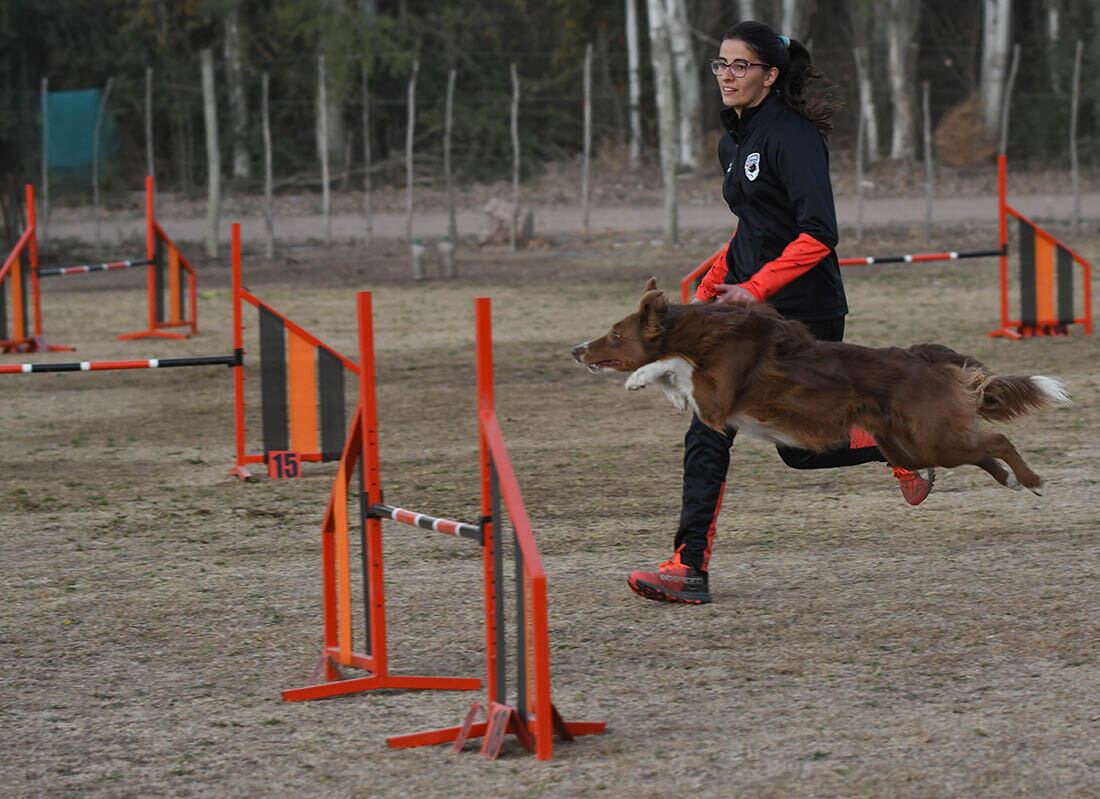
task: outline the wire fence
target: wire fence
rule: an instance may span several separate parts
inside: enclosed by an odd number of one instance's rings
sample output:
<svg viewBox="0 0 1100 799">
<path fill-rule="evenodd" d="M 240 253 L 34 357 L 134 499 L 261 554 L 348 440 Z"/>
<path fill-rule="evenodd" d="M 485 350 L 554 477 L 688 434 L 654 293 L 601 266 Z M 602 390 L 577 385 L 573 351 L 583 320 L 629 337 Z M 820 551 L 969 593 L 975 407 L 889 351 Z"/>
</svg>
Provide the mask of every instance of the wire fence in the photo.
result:
<svg viewBox="0 0 1100 799">
<path fill-rule="evenodd" d="M 509 127 L 511 63 L 516 62 L 520 78 L 519 125 L 523 180 L 539 174 L 550 164 L 577 159 L 583 148 L 583 60 L 572 64 L 554 63 L 551 53 L 502 53 L 489 60 L 495 68 L 458 72 L 451 148 L 456 181 L 460 184 L 510 179 L 513 158 Z M 261 191 L 263 146 L 259 111 L 261 74 L 270 75 L 270 118 L 275 191 L 319 189 L 317 56 L 301 54 L 247 67 L 245 74 L 248 115 L 244 145 L 249 155 L 251 177 L 233 179 L 235 192 Z M 152 125 L 156 177 L 160 188 L 192 195 L 200 193 L 206 180 L 202 87 L 197 56 L 193 66 L 156 69 L 153 74 Z M 1068 75 L 1023 85 L 1013 93 L 1008 151 L 1013 161 L 1070 167 L 1068 126 L 1071 102 Z M 145 170 L 146 74 L 114 74 L 108 112 L 117 129 L 118 149 L 101 168 L 105 197 L 134 190 Z M 332 67 L 328 79 L 331 176 L 336 188 L 361 186 L 366 167 L 363 144 L 363 94 L 357 62 Z M 372 76 L 369 94 L 371 177 L 376 188 L 404 182 L 406 89 L 401 75 Z M 418 81 L 414 145 L 417 182 L 442 186 L 442 139 L 447 66 L 439 60 L 423 62 Z M 620 62 L 604 53 L 596 53 L 592 73 L 592 136 L 596 150 L 626 143 L 629 108 Z M 931 127 L 935 132 L 948 114 L 975 93 L 975 80 L 955 65 L 953 51 L 922 50 L 915 71 L 930 82 Z M 832 81 L 829 92 L 846 104 L 836 117 L 831 147 L 834 153 L 855 150 L 858 102 L 853 55 L 850 50 L 815 48 L 815 58 Z M 1087 94 L 1081 98 L 1077 141 L 1083 169 L 1095 169 L 1100 161 L 1097 97 Z M 225 63 L 215 58 L 222 167 L 228 174 L 235 145 Z M 41 155 L 38 93 L 25 88 L 12 98 L 13 107 L 30 116 L 30 124 L 20 125 L 21 152 Z M 886 85 L 875 86 L 881 156 L 890 156 L 891 106 Z M 87 174 L 51 174 L 59 195 L 91 192 Z M 656 141 L 655 113 L 647 74 L 642 97 L 643 140 L 650 145 Z M 920 84 L 912 86 L 912 159 L 922 160 Z M 50 89 L 87 88 L 89 81 L 81 75 L 50 76 Z M 707 131 L 720 131 L 718 102 L 705 102 L 703 125 Z M 699 69 L 705 98 L 713 98 L 712 77 Z M 25 179 L 39 172 L 24 162 Z M 956 155 L 933 149 L 933 159 Z M 655 146 L 647 147 L 647 159 L 656 160 Z M 712 156 L 703 153 L 704 167 Z"/>
</svg>

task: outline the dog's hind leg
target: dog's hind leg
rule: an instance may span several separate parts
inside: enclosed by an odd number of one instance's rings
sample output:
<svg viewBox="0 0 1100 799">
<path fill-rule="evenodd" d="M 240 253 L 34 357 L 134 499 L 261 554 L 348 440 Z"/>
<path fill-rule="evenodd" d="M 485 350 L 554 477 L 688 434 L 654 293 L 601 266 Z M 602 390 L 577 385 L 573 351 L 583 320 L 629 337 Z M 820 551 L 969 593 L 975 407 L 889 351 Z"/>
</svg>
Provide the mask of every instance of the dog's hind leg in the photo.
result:
<svg viewBox="0 0 1100 799">
<path fill-rule="evenodd" d="M 1019 485 L 1027 488 L 1037 495 L 1043 495 L 1043 481 L 1037 474 L 1033 472 L 1008 438 L 1000 433 L 989 433 L 982 443 L 985 459 L 994 458 L 999 458 L 1012 470 L 1014 478 L 1018 481 Z M 1011 480 L 1006 480 L 1005 484 L 1011 486 Z M 995 478 L 996 474 L 986 468 Z M 979 460 L 974 462 L 983 467 Z"/>
<path fill-rule="evenodd" d="M 1000 484 L 1018 491 L 1022 489 L 1021 484 L 1014 474 L 1007 470 L 1003 462 L 995 458 L 990 457 L 979 460 L 975 465 L 989 473 Z"/>
</svg>

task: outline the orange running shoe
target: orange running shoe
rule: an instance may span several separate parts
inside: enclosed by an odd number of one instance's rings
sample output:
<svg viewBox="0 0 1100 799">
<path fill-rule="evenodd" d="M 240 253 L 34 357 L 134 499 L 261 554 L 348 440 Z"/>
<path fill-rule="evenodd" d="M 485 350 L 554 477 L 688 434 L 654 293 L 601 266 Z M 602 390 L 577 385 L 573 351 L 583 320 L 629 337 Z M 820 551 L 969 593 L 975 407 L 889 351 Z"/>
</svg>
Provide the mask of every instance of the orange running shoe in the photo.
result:
<svg viewBox="0 0 1100 799">
<path fill-rule="evenodd" d="M 893 475 L 899 482 L 899 486 L 904 499 L 909 504 L 915 506 L 920 504 L 931 492 L 935 479 L 935 469 L 932 467 L 922 470 L 915 471 L 895 466 L 893 470 Z"/>
<path fill-rule="evenodd" d="M 636 571 L 632 572 L 628 579 L 628 586 L 638 595 L 651 600 L 690 604 L 704 604 L 712 601 L 708 588 L 708 574 L 681 562 L 679 549 L 672 559 L 661 563 L 656 572 Z"/>
</svg>

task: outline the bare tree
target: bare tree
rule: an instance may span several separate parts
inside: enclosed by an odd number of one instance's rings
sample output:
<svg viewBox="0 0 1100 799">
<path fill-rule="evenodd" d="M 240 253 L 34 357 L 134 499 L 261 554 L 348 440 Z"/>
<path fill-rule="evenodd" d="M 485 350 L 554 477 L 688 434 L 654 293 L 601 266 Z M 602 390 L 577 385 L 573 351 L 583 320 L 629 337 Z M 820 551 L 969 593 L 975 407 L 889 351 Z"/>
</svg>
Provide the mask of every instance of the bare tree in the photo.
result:
<svg viewBox="0 0 1100 799">
<path fill-rule="evenodd" d="M 146 157 L 146 175 L 155 176 L 154 163 L 153 118 L 153 68 L 147 66 L 145 84 L 145 135 Z"/>
<path fill-rule="evenodd" d="M 232 173 L 234 178 L 249 179 L 251 170 L 247 139 L 247 123 L 248 109 L 245 89 L 239 13 L 239 2 L 235 2 L 227 9 L 224 21 L 224 55 L 226 63 L 226 81 L 233 139 L 233 160 Z"/>
<path fill-rule="evenodd" d="M 262 130 L 264 146 L 264 210 L 266 237 L 265 248 L 266 258 L 274 258 L 275 242 L 273 199 L 273 193 L 272 144 L 269 115 L 269 75 L 265 70 L 262 75 L 261 90 L 261 104 Z"/>
<path fill-rule="evenodd" d="M 789 36 L 800 39 L 805 37 L 808 31 L 808 21 L 813 12 L 814 0 L 782 0 L 781 9 L 781 32 Z"/>
<path fill-rule="evenodd" d="M 345 156 L 347 134 L 343 114 L 342 98 L 335 92 L 328 92 L 326 96 L 327 106 L 325 110 L 328 126 L 326 138 L 330 162 L 338 163 Z M 322 24 L 334 25 L 342 12 L 343 0 L 323 0 Z M 319 53 L 329 56 L 329 38 L 325 27 L 322 28 L 319 44 Z M 329 58 L 329 64 L 337 74 L 340 70 L 340 65 Z M 316 114 L 320 118 L 320 108 Z"/>
<path fill-rule="evenodd" d="M 884 13 L 888 56 L 888 70 L 893 120 L 890 158 L 910 161 L 915 156 L 915 99 L 914 94 L 916 58 L 916 36 L 920 7 L 917 0 L 890 0 L 879 5 L 880 13 Z"/>
<path fill-rule="evenodd" d="M 510 66 L 511 80 L 513 86 L 511 109 L 511 137 L 513 152 L 512 207 L 511 211 L 510 244 L 513 251 L 517 250 L 518 246 L 519 192 L 519 182 L 521 162 L 520 143 L 518 129 L 518 121 L 520 94 L 520 84 L 516 63 L 512 62 Z"/>
<path fill-rule="evenodd" d="M 215 88 L 213 52 L 208 48 L 200 51 L 203 102 L 206 139 L 208 186 L 207 211 L 206 256 L 216 258 L 218 254 L 218 234 L 221 200 L 221 166 L 218 133 L 217 106 Z"/>
<path fill-rule="evenodd" d="M 414 192 L 414 170 L 413 153 L 416 113 L 415 97 L 416 93 L 416 85 L 420 64 L 418 60 L 413 63 L 408 82 L 407 95 L 406 155 L 406 240 L 410 245 L 414 245 L 413 234 Z"/>
<path fill-rule="evenodd" d="M 678 161 L 682 165 L 694 169 L 698 167 L 702 144 L 702 104 L 698 62 L 693 47 L 691 26 L 688 21 L 685 0 L 663 0 L 665 8 L 665 20 L 674 68 L 674 90 L 678 107 L 679 139 Z"/>
<path fill-rule="evenodd" d="M 981 88 L 980 92 L 983 123 L 988 131 L 995 134 L 998 128 L 1009 54 L 1011 0 L 984 0 L 983 33 L 983 44 L 980 80 Z"/>
<path fill-rule="evenodd" d="M 324 223 L 324 240 L 325 246 L 330 246 L 332 241 L 331 234 L 331 192 L 329 160 L 330 156 L 328 115 L 326 61 L 324 53 L 318 54 L 317 101 L 318 115 L 316 132 L 318 152 L 321 168 L 322 208 Z"/>
<path fill-rule="evenodd" d="M 755 4 L 754 0 L 738 0 L 737 7 L 740 20 L 757 20 Z"/>
<path fill-rule="evenodd" d="M 99 168 L 99 155 L 101 147 L 101 136 L 110 94 L 113 84 L 113 77 L 108 79 L 101 96 L 94 128 L 92 155 L 94 217 L 95 221 L 95 239 L 97 246 L 100 242 L 100 211 Z"/>
<path fill-rule="evenodd" d="M 1083 46 L 1082 40 L 1078 39 L 1075 46 L 1074 64 L 1072 76 L 1071 93 L 1071 106 L 1069 140 L 1071 163 L 1071 180 L 1073 199 L 1073 207 L 1071 220 L 1072 230 L 1075 235 L 1079 232 L 1081 215 L 1080 206 L 1080 189 L 1077 138 L 1080 86 Z"/>
<path fill-rule="evenodd" d="M 656 102 L 658 115 L 659 145 L 665 214 L 665 236 L 668 243 L 678 242 L 677 194 L 676 179 L 677 155 L 677 112 L 674 89 L 673 61 L 663 0 L 647 0 L 650 41 L 650 51 L 654 77 Z"/>
<path fill-rule="evenodd" d="M 372 165 L 370 106 L 370 100 L 367 65 L 363 63 L 360 68 L 362 104 L 362 120 L 364 155 L 364 206 L 366 241 L 370 241 L 373 234 L 372 183 L 371 173 Z"/>
<path fill-rule="evenodd" d="M 590 224 L 590 171 L 592 128 L 591 86 L 592 82 L 592 45 L 590 42 L 586 48 L 583 70 L 583 93 L 584 97 L 581 190 L 584 235 L 589 234 Z"/>
<path fill-rule="evenodd" d="M 853 44 L 859 102 L 859 113 L 863 126 L 865 152 L 868 164 L 874 164 L 880 158 L 880 141 L 874 89 L 875 85 L 871 77 L 870 53 L 878 51 L 875 43 L 877 26 L 874 0 L 851 0 L 848 7 Z"/>
<path fill-rule="evenodd" d="M 630 132 L 629 145 L 629 156 L 632 164 L 637 164 L 640 158 L 642 143 L 642 131 L 640 107 L 641 93 L 639 41 L 638 40 L 637 0 L 625 0 L 628 77 L 629 117 Z"/>
</svg>

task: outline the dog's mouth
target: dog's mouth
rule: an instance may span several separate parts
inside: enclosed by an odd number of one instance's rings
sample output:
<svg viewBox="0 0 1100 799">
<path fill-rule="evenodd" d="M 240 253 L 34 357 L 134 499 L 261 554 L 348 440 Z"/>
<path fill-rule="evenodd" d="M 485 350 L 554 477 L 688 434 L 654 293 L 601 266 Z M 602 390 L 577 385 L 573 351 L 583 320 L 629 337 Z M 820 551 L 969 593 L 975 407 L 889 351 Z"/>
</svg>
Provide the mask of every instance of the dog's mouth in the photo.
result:
<svg viewBox="0 0 1100 799">
<path fill-rule="evenodd" d="M 585 365 L 588 370 L 593 373 L 606 369 L 619 369 L 624 363 L 620 360 L 604 360 L 591 363 L 586 363 Z"/>
</svg>

